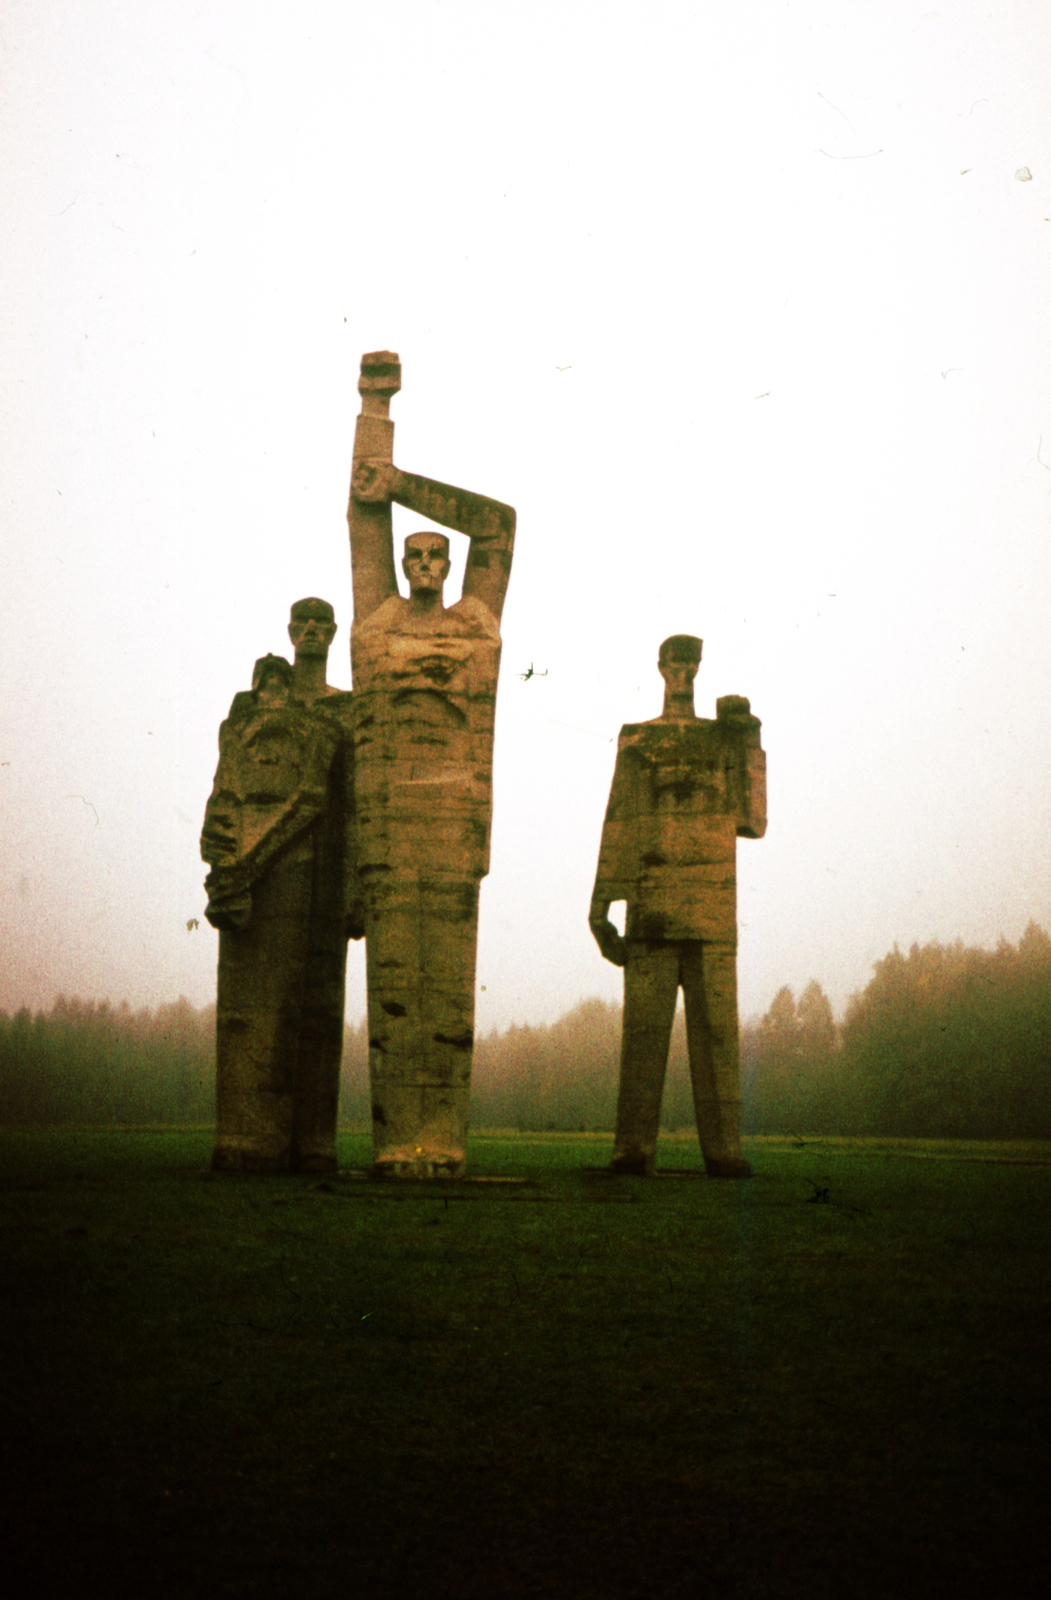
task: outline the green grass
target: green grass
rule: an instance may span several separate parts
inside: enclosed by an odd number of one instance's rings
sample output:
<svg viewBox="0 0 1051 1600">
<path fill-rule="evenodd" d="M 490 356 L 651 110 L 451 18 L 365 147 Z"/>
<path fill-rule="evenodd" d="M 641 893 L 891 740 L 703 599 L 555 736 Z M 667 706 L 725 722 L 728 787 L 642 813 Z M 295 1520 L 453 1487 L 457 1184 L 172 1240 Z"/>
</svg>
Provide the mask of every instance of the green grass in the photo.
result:
<svg viewBox="0 0 1051 1600">
<path fill-rule="evenodd" d="M 1051 1148 L 904 1141 L 752 1140 L 753 1182 L 707 1182 L 693 1138 L 666 1138 L 659 1160 L 682 1173 L 648 1181 L 604 1176 L 612 1141 L 604 1135 L 479 1135 L 470 1146 L 471 1173 L 530 1179 L 525 1185 L 383 1186 L 352 1179 L 209 1177 L 210 1130 L 11 1132 L 0 1135 L 5 1395 L 0 1427 L 9 1482 L 0 1537 L 17 1593 L 184 1597 L 338 1594 L 369 1600 L 396 1590 L 451 1600 L 634 1596 L 833 1597 L 1035 1592 L 1023 1575 L 1047 1554 Z M 345 1169 L 367 1165 L 369 1140 L 354 1134 L 340 1140 Z"/>
</svg>

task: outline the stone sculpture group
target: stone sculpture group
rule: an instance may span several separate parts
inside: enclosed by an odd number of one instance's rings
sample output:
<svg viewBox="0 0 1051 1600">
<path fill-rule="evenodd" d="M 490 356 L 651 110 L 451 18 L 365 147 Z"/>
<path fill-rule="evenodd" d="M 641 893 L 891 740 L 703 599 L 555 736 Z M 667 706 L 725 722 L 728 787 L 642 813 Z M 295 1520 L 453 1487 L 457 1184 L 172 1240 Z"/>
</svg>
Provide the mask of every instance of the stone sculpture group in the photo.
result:
<svg viewBox="0 0 1051 1600">
<path fill-rule="evenodd" d="M 478 895 L 489 865 L 494 717 L 501 644 L 499 625 L 512 562 L 516 512 L 498 501 L 395 468 L 390 401 L 400 388 L 399 357 L 383 350 L 362 358 L 348 517 L 353 581 L 352 694 L 328 686 L 325 663 L 336 628 L 333 606 L 314 597 L 295 602 L 289 626 L 295 661 L 269 655 L 256 662 L 251 690 L 237 694 L 220 731 L 218 768 L 206 812 L 200 852 L 209 865 L 207 918 L 218 930 L 216 1171 L 333 1171 L 348 938 L 366 940 L 370 1079 L 375 1175 L 401 1178 L 460 1177 L 464 1170 L 473 1042 Z M 625 997 L 614 1172 L 652 1174 L 661 1095 L 678 988 L 683 987 L 698 1134 L 709 1176 L 743 1178 L 736 987 L 735 840 L 765 832 L 765 759 L 747 699 L 722 697 L 714 720 L 697 718 L 692 697 L 702 641 L 678 634 L 659 647 L 666 694 L 661 717 L 622 728 L 589 918 L 603 956 L 624 968 Z M 470 539 L 462 597 L 445 605 L 450 540 L 431 530 L 408 535 L 401 564 L 409 597 L 397 589 L 392 528 L 394 502 Z M 623 937 L 608 918 L 616 901 L 627 903 Z"/>
</svg>

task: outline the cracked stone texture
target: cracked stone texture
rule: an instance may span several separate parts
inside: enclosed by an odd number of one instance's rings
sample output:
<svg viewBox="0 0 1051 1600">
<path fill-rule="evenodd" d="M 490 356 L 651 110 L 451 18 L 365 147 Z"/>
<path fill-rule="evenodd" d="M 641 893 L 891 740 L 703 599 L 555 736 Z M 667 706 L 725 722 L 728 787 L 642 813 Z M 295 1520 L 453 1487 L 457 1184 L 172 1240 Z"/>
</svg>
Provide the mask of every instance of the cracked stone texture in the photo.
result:
<svg viewBox="0 0 1051 1600">
<path fill-rule="evenodd" d="M 709 1176 L 747 1176 L 750 1170 L 741 1153 L 740 1067 L 736 983 L 736 837 L 762 838 L 766 827 L 765 755 L 760 746 L 760 723 L 742 696 L 720 698 L 715 720 L 695 716 L 692 685 L 701 656 L 701 640 L 681 634 L 663 642 L 658 665 L 665 680 L 665 705 L 660 718 L 621 728 L 590 914 L 591 928 L 605 957 L 624 968 L 624 1011 L 614 1170 L 643 1174 L 653 1173 L 660 1106 L 678 989 L 683 988 L 691 1076 L 699 1139 Z M 627 902 L 623 938 L 607 917 L 611 903 Z"/>
<path fill-rule="evenodd" d="M 499 625 L 512 557 L 516 513 L 505 504 L 394 468 L 389 402 L 400 386 L 400 364 L 391 352 L 363 356 L 349 511 L 355 613 L 352 634 L 357 855 L 364 897 L 374 1164 L 379 1173 L 399 1177 L 458 1176 L 464 1168 L 473 1043 L 478 891 L 489 865 L 494 714 L 501 645 Z M 432 530 L 409 535 L 402 566 L 410 585 L 408 600 L 396 591 L 391 504 L 398 503 L 471 539 L 462 599 L 446 607 L 442 588 L 448 572 L 448 539 Z"/>
<path fill-rule="evenodd" d="M 257 664 L 253 691 L 236 695 L 220 731 L 220 759 L 202 833 L 201 854 L 209 864 L 207 919 L 220 930 L 217 994 L 217 1133 L 212 1165 L 216 1170 L 325 1171 L 335 1168 L 335 1136 L 343 1026 L 347 936 L 360 936 L 362 920 L 354 857 L 351 696 L 324 684 L 325 657 L 335 626 L 327 602 L 307 601 L 293 609 L 293 628 L 301 635 L 294 668 L 281 657 L 267 656 Z M 296 620 L 299 607 L 316 614 Z"/>
</svg>

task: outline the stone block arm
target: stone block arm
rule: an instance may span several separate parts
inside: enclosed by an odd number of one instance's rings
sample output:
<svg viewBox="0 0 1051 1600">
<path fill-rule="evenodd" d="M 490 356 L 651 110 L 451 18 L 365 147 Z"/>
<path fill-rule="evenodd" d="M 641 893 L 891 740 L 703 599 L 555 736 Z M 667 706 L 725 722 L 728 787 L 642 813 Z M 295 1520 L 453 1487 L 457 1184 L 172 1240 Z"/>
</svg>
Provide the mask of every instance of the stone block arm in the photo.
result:
<svg viewBox="0 0 1051 1600">
<path fill-rule="evenodd" d="M 391 498 L 397 503 L 443 526 L 467 535 L 471 542 L 462 595 L 481 599 L 499 622 L 504 604 L 512 560 L 517 515 L 512 507 L 485 496 L 421 476 L 395 469 L 391 481 Z"/>
<path fill-rule="evenodd" d="M 327 781 L 328 770 L 334 754 L 332 737 L 319 732 L 304 764 L 304 776 L 296 791 L 274 814 L 266 827 L 243 853 L 238 864 L 253 880 L 281 849 L 312 823 L 326 809 L 329 800 Z"/>
<path fill-rule="evenodd" d="M 758 839 L 764 836 L 767 824 L 766 801 L 766 758 L 760 744 L 761 720 L 751 714 L 750 703 L 746 697 L 731 695 L 717 699 L 717 719 L 720 726 L 731 732 L 737 747 L 735 794 L 737 821 L 736 833 L 738 837 Z"/>
<path fill-rule="evenodd" d="M 239 850 L 240 832 L 238 822 L 239 801 L 231 769 L 231 748 L 235 741 L 232 726 L 246 703 L 254 704 L 254 697 L 249 691 L 235 695 L 229 715 L 219 727 L 219 759 L 211 794 L 207 802 L 200 841 L 200 852 L 203 859 L 211 868 L 236 859 Z"/>
<path fill-rule="evenodd" d="M 397 591 L 394 558 L 390 488 L 394 472 L 390 459 L 393 441 L 393 423 L 386 417 L 364 414 L 358 417 L 348 510 L 355 620 L 364 620 Z"/>
<path fill-rule="evenodd" d="M 766 793 L 766 756 L 762 748 L 751 748 L 746 751 L 744 767 L 745 789 L 737 831 L 739 837 L 759 839 L 765 835 L 767 824 Z"/>
<path fill-rule="evenodd" d="M 258 807 L 254 808 L 254 836 L 246 837 L 244 796 L 236 774 L 236 742 L 231 739 L 221 758 L 213 795 L 209 800 L 201 843 L 202 855 L 212 868 L 205 885 L 210 900 L 205 915 L 214 927 L 244 926 L 249 919 L 251 886 L 277 854 L 324 811 L 328 803 L 328 775 L 339 734 L 322 724 L 314 729 L 304 754 L 302 779 L 289 799 L 268 809 L 265 822 L 260 828 Z M 237 920 L 227 918 L 227 902 L 236 903 Z"/>
<path fill-rule="evenodd" d="M 200 853 L 203 860 L 211 867 L 219 866 L 236 859 L 239 843 L 239 832 L 237 822 L 238 797 L 229 791 L 216 788 L 207 804 L 204 823 L 200 840 Z"/>
<path fill-rule="evenodd" d="M 398 590 L 394 562 L 390 488 L 393 472 L 392 459 L 394 424 L 389 415 L 390 400 L 400 390 L 401 370 L 396 352 L 376 351 L 363 355 L 358 387 L 363 406 L 356 425 L 348 516 L 350 536 L 355 619 L 362 622 Z"/>
<path fill-rule="evenodd" d="M 393 549 L 391 505 L 393 501 L 445 527 L 466 534 L 471 542 L 463 595 L 481 599 L 499 622 L 507 587 L 513 550 L 516 516 L 513 508 L 487 497 L 393 467 L 393 423 L 389 416 L 390 400 L 400 390 L 401 370 L 397 354 L 380 350 L 363 356 L 359 386 L 363 406 L 356 427 L 348 520 L 350 527 L 355 621 L 362 622 L 398 590 Z"/>
<path fill-rule="evenodd" d="M 248 849 L 236 856 L 225 855 L 212 862 L 212 869 L 204 884 L 209 897 L 205 913 L 207 920 L 216 928 L 243 927 L 249 922 L 251 905 L 250 892 L 251 886 L 278 852 L 312 823 L 324 808 L 326 797 L 324 790 L 313 791 L 305 788 L 277 814 L 263 835 Z"/>
<path fill-rule="evenodd" d="M 637 798 L 635 793 L 637 774 L 635 761 L 622 733 L 603 827 L 598 863 L 589 916 L 589 926 L 604 957 L 616 965 L 625 965 L 626 949 L 623 937 L 609 919 L 608 912 L 612 902 L 623 900 L 630 905 L 634 892 L 638 867 L 637 829 L 635 821 Z"/>
</svg>

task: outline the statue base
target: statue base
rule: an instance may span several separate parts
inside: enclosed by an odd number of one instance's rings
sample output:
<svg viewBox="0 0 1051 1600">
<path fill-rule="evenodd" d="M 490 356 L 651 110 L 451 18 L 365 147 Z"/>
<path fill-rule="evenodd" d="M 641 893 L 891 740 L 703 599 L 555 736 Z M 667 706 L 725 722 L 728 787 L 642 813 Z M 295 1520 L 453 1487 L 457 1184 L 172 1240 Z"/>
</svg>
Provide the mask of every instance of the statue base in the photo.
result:
<svg viewBox="0 0 1051 1600">
<path fill-rule="evenodd" d="M 450 1180 L 463 1178 L 467 1161 L 462 1155 L 421 1152 L 406 1153 L 385 1153 L 383 1157 L 375 1161 L 372 1168 L 372 1176 L 377 1179 L 418 1180 Z"/>
<path fill-rule="evenodd" d="M 288 1152 L 278 1155 L 266 1154 L 233 1146 L 220 1144 L 215 1147 L 211 1160 L 211 1171 L 215 1173 L 283 1173 L 318 1174 L 334 1173 L 337 1169 L 336 1155 L 314 1154 L 291 1157 Z"/>
</svg>

